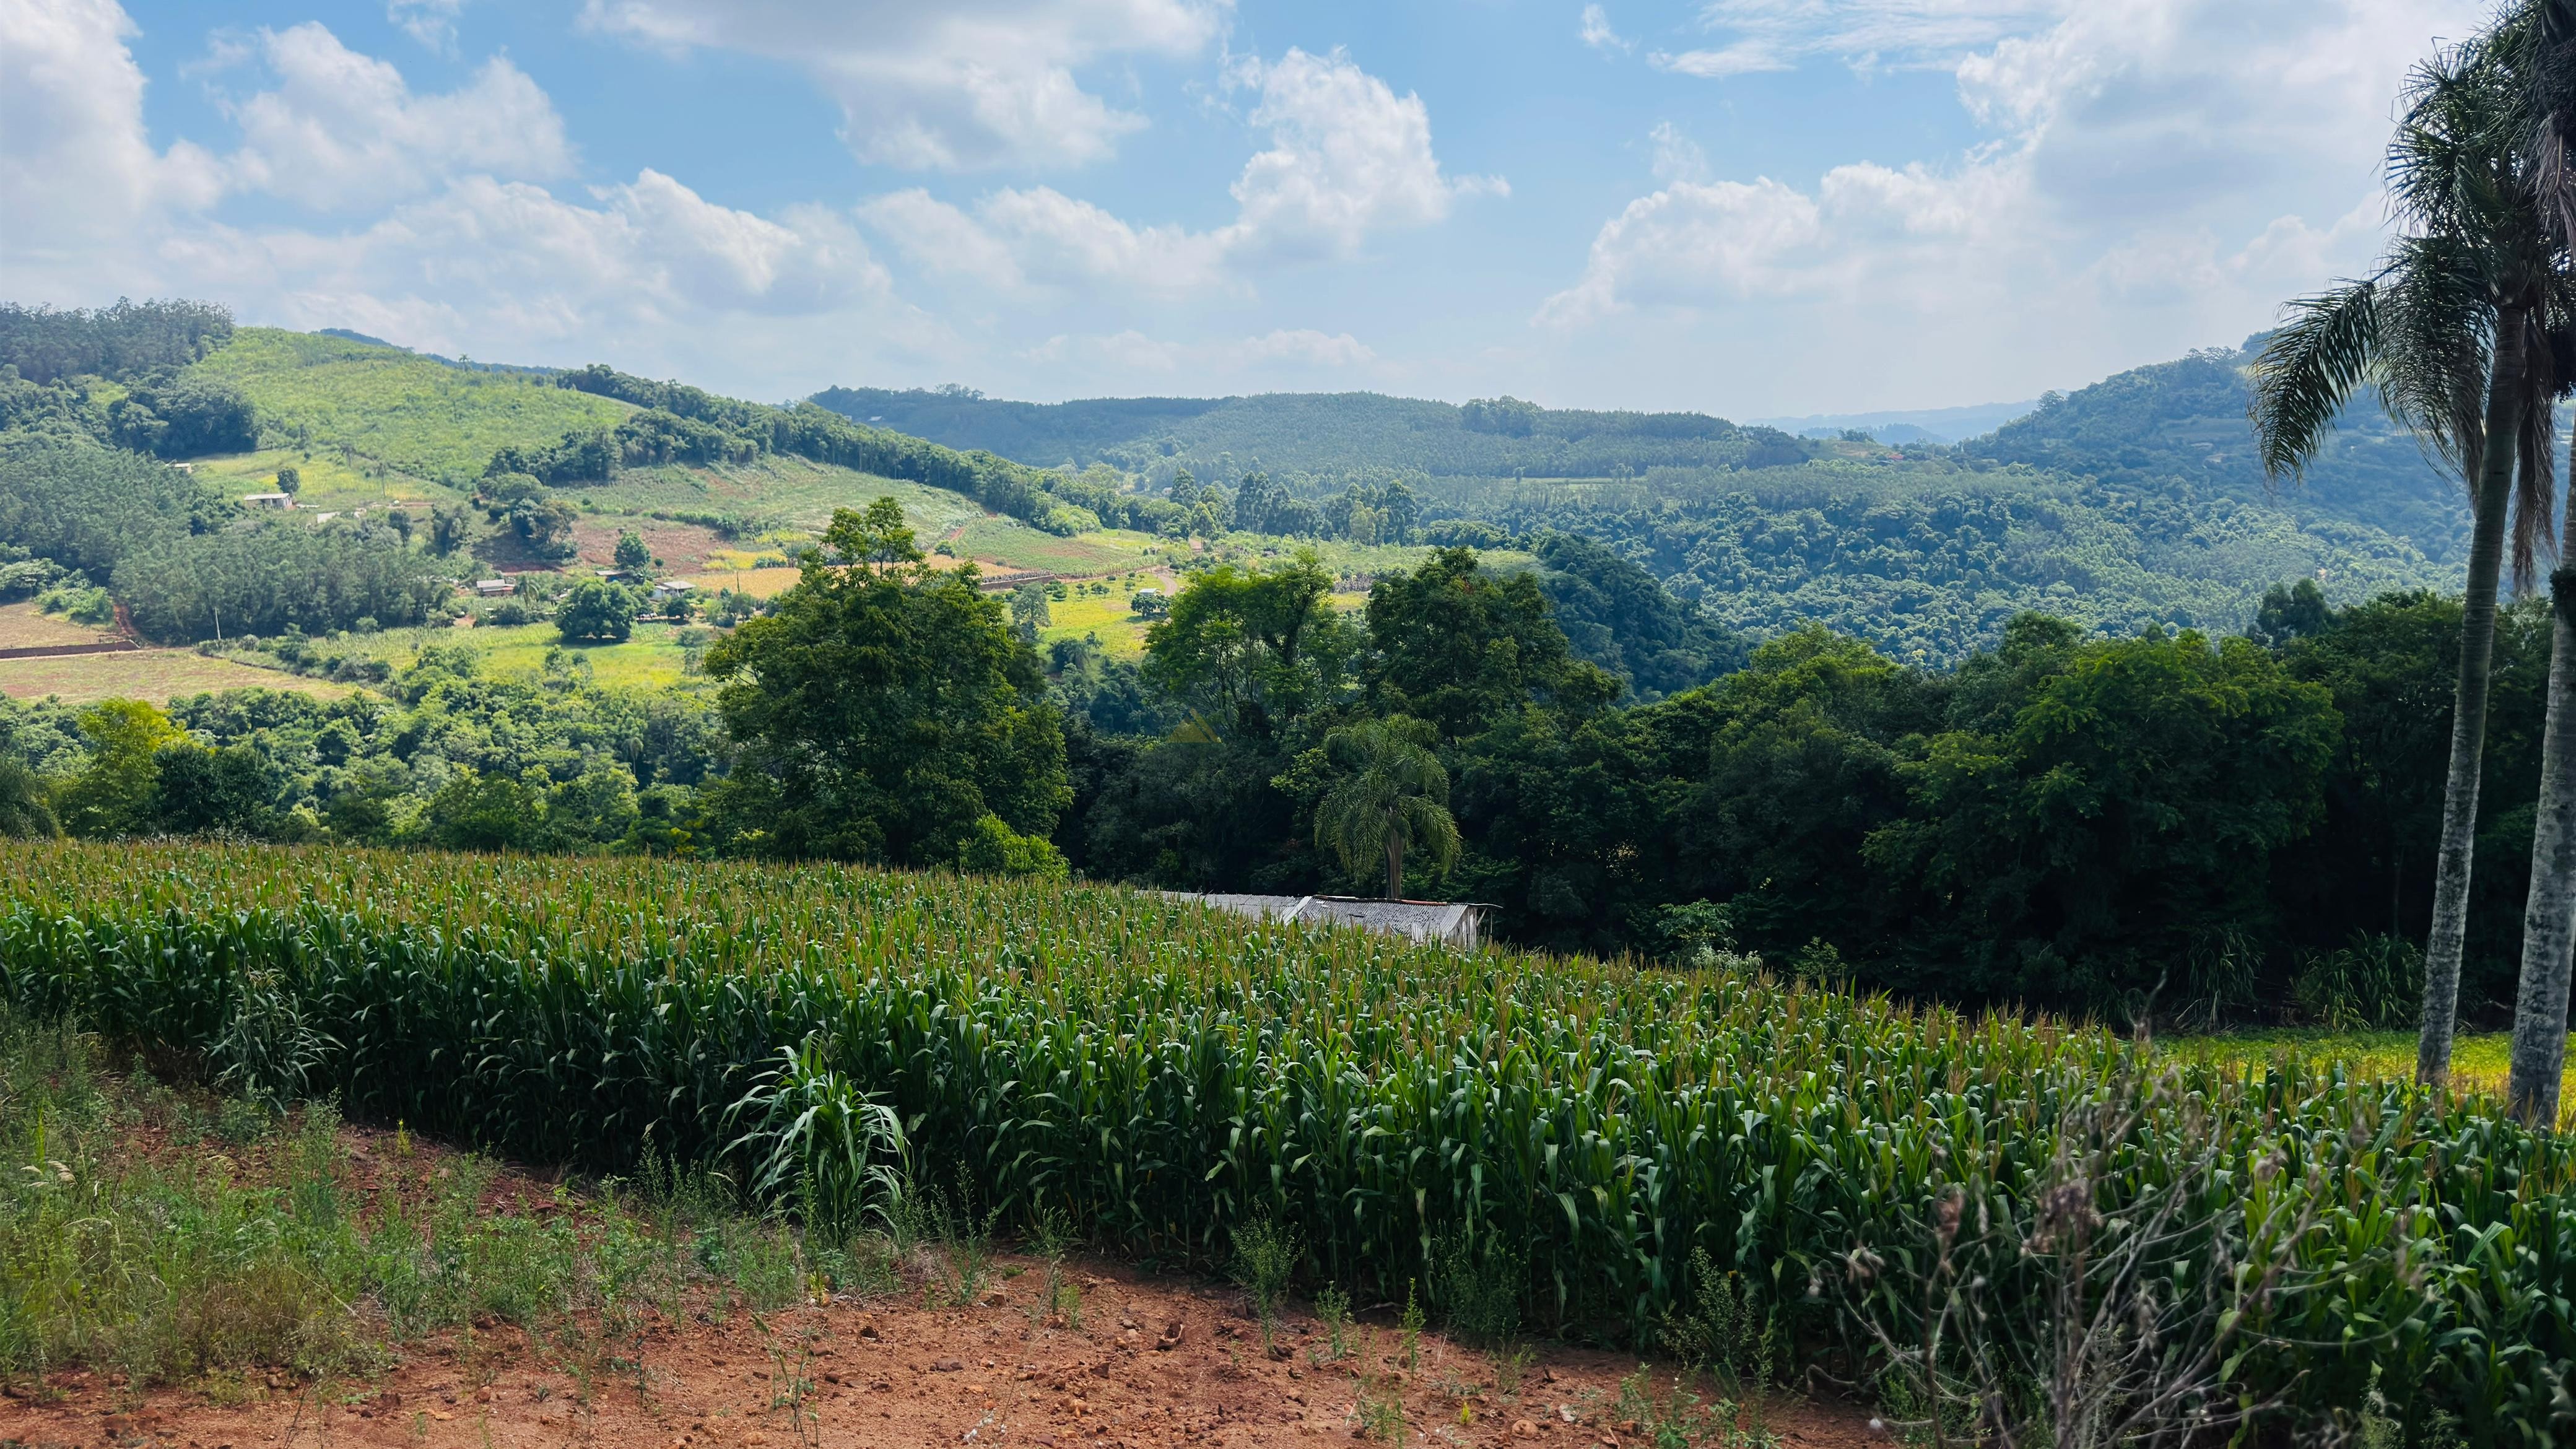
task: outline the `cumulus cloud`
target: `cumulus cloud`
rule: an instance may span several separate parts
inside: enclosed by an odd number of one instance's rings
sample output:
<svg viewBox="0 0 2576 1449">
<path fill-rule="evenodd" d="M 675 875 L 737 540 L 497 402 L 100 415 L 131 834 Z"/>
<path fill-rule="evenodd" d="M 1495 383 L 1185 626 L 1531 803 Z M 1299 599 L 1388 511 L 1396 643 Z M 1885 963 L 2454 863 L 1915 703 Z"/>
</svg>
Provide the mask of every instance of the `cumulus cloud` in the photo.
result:
<svg viewBox="0 0 2576 1449">
<path fill-rule="evenodd" d="M 141 121 L 145 80 L 124 44 L 135 28 L 115 0 L 16 0 L 0 9 L 0 166 L 0 257 L 19 278 L 115 246 L 149 215 L 199 210 L 216 202 L 223 190 L 223 166 L 203 148 L 184 142 L 156 151 Z"/>
<path fill-rule="evenodd" d="M 571 173 L 575 156 L 553 104 L 528 76 L 498 56 L 484 63 L 465 87 L 443 95 L 415 95 L 393 64 L 353 52 L 324 26 L 311 22 L 260 36 L 260 53 L 279 84 L 233 107 L 244 143 L 228 160 L 234 184 L 322 210 L 361 210 L 432 188 L 450 177 L 470 173 L 514 179 L 549 179 Z"/>
<path fill-rule="evenodd" d="M 1575 282 L 1545 301 L 1534 320 L 1557 328 L 1668 317 L 1804 318 L 1817 339 L 1874 331 L 1891 355 L 1929 339 L 2006 338 L 2054 373 L 2109 367 L 2262 327 L 2279 299 L 2364 264 L 2381 237 L 2377 164 L 2391 95 L 2431 36 L 2466 33 L 2481 13 L 2457 0 L 2144 0 L 2121 6 L 1994 3 L 1931 7 L 1877 0 L 1789 5 L 1723 0 L 1703 13 L 1743 54 L 1698 72 L 1719 75 L 1826 54 L 1848 59 L 1865 52 L 1952 69 L 1962 106 L 1988 138 L 1946 159 L 1898 166 L 1862 159 L 1830 167 L 1811 183 L 1769 176 L 1718 180 L 1676 131 L 1655 132 L 1657 187 L 1603 222 Z M 2078 319 L 2116 316 L 2125 324 L 2088 330 Z"/>
<path fill-rule="evenodd" d="M 349 326 L 438 350 L 567 362 L 614 354 L 629 364 L 785 388 L 805 381 L 811 357 L 869 352 L 879 356 L 935 355 L 952 345 L 941 326 L 903 304 L 847 213 L 796 206 L 765 216 L 717 204 L 656 169 L 567 199 L 532 181 L 571 163 L 551 105 L 524 75 L 495 61 L 452 96 L 414 96 L 391 67 L 349 51 L 319 26 L 265 36 L 259 52 L 281 83 L 235 109 L 244 145 L 223 160 L 196 146 L 150 147 L 142 119 L 143 77 L 125 43 L 132 27 L 117 7 L 94 0 L 40 0 L 0 9 L 0 92 L 10 144 L 0 156 L 0 248 L 16 298 L 76 304 L 157 292 L 220 298 L 255 319 L 305 327 Z M 227 189 L 343 204 L 334 186 L 376 198 L 367 219 L 340 231 L 241 221 L 213 208 Z M 477 106 L 507 114 L 515 135 L 464 112 Z"/>
<path fill-rule="evenodd" d="M 863 160 L 913 168 L 954 170 L 1009 165 L 1079 165 L 1107 158 L 1145 119 L 1084 89 L 1074 72 L 1095 62 L 1139 56 L 1181 58 L 1196 54 L 1220 33 L 1228 0 L 905 0 L 589 0 L 584 18 L 594 27 L 671 49 L 712 48 L 765 56 L 800 67 L 842 107 L 848 147 Z"/>
<path fill-rule="evenodd" d="M 1269 145 L 1250 158 L 1230 190 L 1238 209 L 1235 222 L 1202 232 L 1167 226 L 1140 227 L 1049 187 L 997 189 L 964 208 L 915 189 L 876 198 L 860 208 L 866 219 L 920 267 L 1001 287 L 1109 285 L 1147 293 L 1183 293 L 1238 283 L 1247 266 L 1354 256 L 1373 233 L 1425 226 L 1443 220 L 1463 196 L 1509 194 L 1501 178 L 1445 176 L 1432 148 L 1427 109 L 1417 94 L 1398 95 L 1338 50 L 1322 57 L 1293 48 L 1274 63 L 1249 58 L 1228 68 L 1228 85 L 1257 93 L 1246 119 L 1269 133 Z"/>
</svg>

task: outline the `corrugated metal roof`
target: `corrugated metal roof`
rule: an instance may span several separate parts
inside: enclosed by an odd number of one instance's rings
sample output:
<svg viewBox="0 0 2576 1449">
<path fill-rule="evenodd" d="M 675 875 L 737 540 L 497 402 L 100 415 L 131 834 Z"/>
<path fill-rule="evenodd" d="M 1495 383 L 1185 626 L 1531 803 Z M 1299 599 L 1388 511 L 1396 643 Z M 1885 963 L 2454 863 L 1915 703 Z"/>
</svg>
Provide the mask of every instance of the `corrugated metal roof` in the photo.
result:
<svg viewBox="0 0 2576 1449">
<path fill-rule="evenodd" d="M 1344 924 L 1401 936 L 1419 942 L 1437 941 L 1472 950 L 1481 944 L 1493 906 L 1474 902 L 1440 902 L 1321 896 L 1300 897 L 1244 894 L 1200 894 L 1165 892 L 1173 898 L 1194 901 L 1256 919 L 1323 924 Z"/>
</svg>

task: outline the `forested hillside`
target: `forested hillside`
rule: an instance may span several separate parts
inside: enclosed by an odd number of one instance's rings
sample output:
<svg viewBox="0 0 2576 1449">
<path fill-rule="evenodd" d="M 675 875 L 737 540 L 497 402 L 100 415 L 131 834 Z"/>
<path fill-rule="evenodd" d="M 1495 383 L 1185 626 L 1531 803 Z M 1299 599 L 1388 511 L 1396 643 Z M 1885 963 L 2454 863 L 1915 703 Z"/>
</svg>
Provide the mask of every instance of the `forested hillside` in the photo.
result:
<svg viewBox="0 0 2576 1449">
<path fill-rule="evenodd" d="M 1097 399 L 1046 405 L 991 400 L 965 389 L 898 391 L 835 387 L 811 399 L 839 413 L 958 447 L 981 448 L 1040 466 L 1100 462 L 1128 471 L 1166 476 L 1176 467 L 1225 478 L 1247 469 L 1328 476 L 1381 468 L 1440 476 L 1629 477 L 1654 467 L 1761 468 L 1799 462 L 1818 450 L 1774 428 L 1745 427 L 1701 414 L 1553 410 L 1508 397 L 1459 405 L 1371 393 L 1277 394 L 1217 399 Z"/>
<path fill-rule="evenodd" d="M 1893 462 L 1901 471 L 1949 452 L 1964 460 L 2025 463 L 2037 469 L 2170 493 L 2186 482 L 2203 495 L 2270 500 L 2249 441 L 2243 372 L 2261 338 L 2240 349 L 2206 349 L 2172 362 L 2133 369 L 2071 393 L 2048 393 L 2031 413 L 1952 449 L 1893 436 L 1873 440 L 1893 447 L 1856 447 L 1694 413 L 1638 413 L 1548 409 L 1507 397 L 1458 405 L 1365 393 L 1080 400 L 1047 405 L 989 399 L 971 390 L 828 389 L 812 400 L 836 412 L 960 448 L 980 448 L 1038 466 L 1099 463 L 1166 478 L 1175 467 L 1228 480 L 1250 469 L 1321 480 L 1378 470 L 1446 477 L 1600 480 L 1640 478 L 1657 469 L 1763 470 L 1852 455 Z M 2455 562 L 2462 516 L 2455 488 L 2372 401 L 2348 410 L 2337 434 L 2285 502 L 2296 516 L 2361 524 L 2406 537 L 2435 562 Z"/>
<path fill-rule="evenodd" d="M 2260 347 L 2256 337 L 2243 350 L 2207 349 L 2171 362 L 2130 370 L 2070 394 L 2044 396 L 2037 410 L 1959 448 L 1969 458 L 2019 463 L 2072 475 L 2090 475 L 2121 494 L 2143 489 L 2172 493 L 2185 483 L 2202 495 L 2232 497 L 2252 504 L 2277 500 L 2297 517 L 2366 525 L 2410 540 L 2432 561 L 2457 564 L 2464 556 L 2467 515 L 2459 486 L 2431 463 L 2413 439 L 2368 398 L 2347 409 L 2301 481 L 2268 486 L 2251 442 L 2243 371 Z"/>
<path fill-rule="evenodd" d="M 2116 636 L 2164 625 L 2236 630 L 2248 623 L 2267 584 L 2291 577 L 2321 577 L 2333 598 L 2357 601 L 2387 589 L 2450 584 L 2458 574 L 2396 535 L 2177 480 L 2133 486 L 1945 455 L 1901 468 L 1870 460 L 1838 460 L 1752 474 L 1657 473 L 1640 482 L 1581 484 L 1449 479 L 1426 484 L 1424 515 L 1476 520 L 1428 525 L 1435 537 L 1489 528 L 1491 540 L 1553 528 L 1600 540 L 1640 564 L 1723 627 L 1764 638 L 1812 622 L 1855 634 L 1908 663 L 1949 662 L 1996 640 L 2012 614 L 2036 608 Z"/>
<path fill-rule="evenodd" d="M 1884 444 L 1857 432 L 1822 440 L 1700 415 L 1551 411 L 1509 398 L 1458 405 L 1364 394 L 1269 395 L 1218 399 L 1108 399 L 1041 405 L 991 400 L 969 391 L 828 390 L 814 401 L 892 427 L 1021 459 L 1201 483 L 1260 477 L 1261 515 L 1286 531 L 1335 536 L 1355 494 L 1382 498 L 1397 484 L 1425 539 L 1492 547 L 1552 529 L 1597 540 L 1657 576 L 1716 627 L 1759 638 L 1818 621 L 1914 662 L 1950 661 L 1993 641 L 2014 612 L 2038 608 L 2115 635 L 2155 625 L 2243 628 L 2266 586 L 2287 577 L 2315 577 L 2334 600 L 2357 601 L 2386 588 L 2447 587 L 2456 581 L 2466 522 L 2459 491 L 2373 403 L 2354 406 L 2302 481 L 2268 485 L 2249 446 L 2242 350 L 2211 349 L 2045 398 L 2034 413 L 1956 447 Z"/>
</svg>

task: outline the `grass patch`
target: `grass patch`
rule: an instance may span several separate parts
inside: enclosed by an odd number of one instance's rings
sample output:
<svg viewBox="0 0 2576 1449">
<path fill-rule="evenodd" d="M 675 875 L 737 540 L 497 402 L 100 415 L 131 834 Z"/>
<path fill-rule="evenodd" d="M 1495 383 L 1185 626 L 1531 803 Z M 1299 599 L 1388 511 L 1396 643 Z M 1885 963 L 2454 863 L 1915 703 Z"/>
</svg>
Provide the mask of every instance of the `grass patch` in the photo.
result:
<svg viewBox="0 0 2576 1449">
<path fill-rule="evenodd" d="M 521 376 L 460 370 L 397 350 L 331 337 L 266 328 L 241 328 L 231 342 L 190 369 L 191 373 L 236 384 L 252 400 L 260 416 L 263 443 L 336 457 L 344 467 L 382 479 L 387 470 L 450 486 L 471 485 L 497 449 L 508 444 L 550 444 L 570 429 L 609 426 L 633 410 L 630 405 Z"/>
<path fill-rule="evenodd" d="M 111 643 L 115 637 L 112 630 L 75 623 L 63 615 L 43 613 L 32 599 L 0 607 L 0 648 L 12 648 Z"/>
<path fill-rule="evenodd" d="M 191 473 L 231 496 L 274 491 L 276 471 L 283 465 L 297 468 L 301 484 L 297 499 L 297 515 L 307 510 L 347 512 L 365 508 L 373 517 L 398 505 L 408 506 L 425 531 L 432 506 L 462 504 L 470 494 L 470 487 L 454 487 L 354 460 L 328 448 L 270 447 L 254 453 L 212 456 L 191 461 Z"/>
<path fill-rule="evenodd" d="M 1127 588 L 1119 585 L 1107 596 L 1078 594 L 1062 601 L 1049 601 L 1050 625 L 1039 632 L 1041 647 L 1058 639 L 1096 635 L 1104 651 L 1116 657 L 1140 657 L 1150 621 L 1138 618 L 1131 612 Z"/>
<path fill-rule="evenodd" d="M 732 516 L 760 526 L 757 530 L 818 535 L 838 508 L 862 508 L 879 497 L 894 496 L 925 547 L 950 531 L 984 516 L 981 507 L 961 494 L 790 456 L 770 454 L 745 463 L 696 467 L 676 464 L 621 470 L 610 483 L 566 491 L 608 514 L 646 515 L 655 511 Z"/>
<path fill-rule="evenodd" d="M 684 632 L 705 633 L 704 626 L 678 626 L 662 623 L 637 623 L 629 640 L 614 644 L 567 646 L 554 622 L 521 625 L 395 630 L 372 636 L 342 635 L 325 650 L 386 661 L 397 674 L 413 665 L 424 646 L 465 647 L 477 652 L 485 673 L 542 675 L 557 651 L 599 686 L 662 689 L 703 687 L 704 676 L 687 673 L 688 650 L 678 641 Z M 763 573 L 785 573 L 792 583 L 794 571 L 767 570 Z"/>
<path fill-rule="evenodd" d="M 158 702 L 184 696 L 240 688 L 269 688 L 338 699 L 356 686 L 308 678 L 181 649 L 148 649 L 137 651 L 50 658 L 0 660 L 0 692 L 15 698 L 33 699 L 55 696 L 70 704 L 86 704 L 109 698 L 135 698 Z"/>
<path fill-rule="evenodd" d="M 2355 1080 L 2397 1083 L 2411 1082 L 2415 1070 L 2418 1035 L 2414 1030 L 2335 1032 L 2300 1027 L 2169 1037 L 2157 1042 L 2160 1054 L 2242 1067 L 2289 1061 L 2346 1069 Z M 2451 1060 L 2455 1088 L 2502 1095 L 2510 1074 L 2511 1036 L 2510 1032 L 2457 1035 Z M 2562 1125 L 2576 1130 L 2576 1035 L 2572 1035 L 2569 1065 L 2562 1080 Z"/>
<path fill-rule="evenodd" d="M 640 1371 L 640 1346 L 655 1326 L 802 1301 L 811 1282 L 893 1285 L 892 1251 L 881 1238 L 824 1244 L 746 1211 L 719 1178 L 664 1170 L 584 1194 L 509 1181 L 495 1162 L 418 1143 L 407 1133 L 353 1135 L 330 1102 L 308 1101 L 284 1111 L 157 1080 L 138 1066 L 115 1072 L 102 1041 L 64 1026 L 0 1012 L 0 1152 L 13 1167 L 0 1188 L 0 1383 L 41 1396 L 48 1373 L 81 1366 L 120 1374 L 127 1391 L 270 1368 L 318 1378 L 365 1375 L 388 1365 L 400 1345 L 509 1324 L 524 1329 L 543 1360 L 585 1383 Z"/>
<path fill-rule="evenodd" d="M 1067 538 L 1049 534 L 1007 518 L 984 516 L 967 523 L 951 544 L 958 554 L 1020 570 L 1044 571 L 1077 577 L 1121 572 L 1147 566 L 1154 543 L 1144 534 L 1121 530 L 1090 533 Z"/>
</svg>

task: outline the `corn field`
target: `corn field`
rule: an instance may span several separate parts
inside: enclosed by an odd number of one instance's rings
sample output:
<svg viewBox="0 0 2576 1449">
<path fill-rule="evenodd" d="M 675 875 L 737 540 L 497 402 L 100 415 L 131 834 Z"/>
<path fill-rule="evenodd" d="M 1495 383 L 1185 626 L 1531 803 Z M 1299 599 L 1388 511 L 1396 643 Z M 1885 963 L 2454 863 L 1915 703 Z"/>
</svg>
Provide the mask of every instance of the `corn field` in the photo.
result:
<svg viewBox="0 0 2576 1449">
<path fill-rule="evenodd" d="M 1469 957 L 1354 931 L 1271 927 L 1124 890 L 830 868 L 469 857 L 199 845 L 0 844 L 0 996 L 19 1011 L 68 1017 L 119 1042 L 256 1065 L 244 1035 L 301 1033 L 300 1088 L 337 1093 L 347 1110 L 539 1160 L 627 1172 L 650 1144 L 814 1203 L 863 1201 L 899 1179 L 928 1182 L 1023 1225 L 1061 1213 L 1104 1248 L 1178 1267 L 1223 1263 L 1234 1229 L 1267 1217 L 1305 1246 L 1300 1280 L 1394 1303 L 1460 1248 L 1507 1267 L 1531 1324 L 1649 1347 L 1711 1269 L 1737 1275 L 1808 1361 L 1863 1379 L 1884 1342 L 1861 1323 L 1908 1323 L 1941 1208 L 2029 1220 L 2069 1113 L 2128 1103 L 2139 1126 L 2104 1154 L 2091 1188 L 2105 1205 L 2171 1190 L 2190 1194 L 2163 1278 L 2228 1303 L 2230 1392 L 2317 1414 L 2374 1404 L 2411 1427 L 2448 1413 L 2474 1443 L 2545 1445 L 2567 1425 L 2576 1341 L 2576 1154 L 2561 1137 L 2524 1131 L 2483 1096 L 2445 1100 L 2316 1068 L 2146 1064 L 2146 1053 L 2107 1033 L 2003 1016 L 1975 1018 L 1722 973 L 1678 973 L 1494 951 Z M 885 1132 L 809 1132 L 801 1171 L 755 1143 L 746 1105 L 792 1101 L 802 1122 L 884 1116 Z M 1980 1288 L 1995 1313 L 2042 1313 L 2043 1291 L 2011 1276 Z M 2214 1171 L 2184 1174 L 2184 1139 L 2205 1146 Z"/>
</svg>

